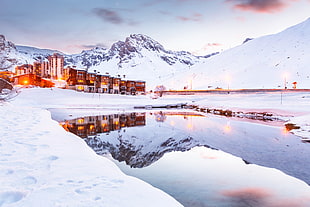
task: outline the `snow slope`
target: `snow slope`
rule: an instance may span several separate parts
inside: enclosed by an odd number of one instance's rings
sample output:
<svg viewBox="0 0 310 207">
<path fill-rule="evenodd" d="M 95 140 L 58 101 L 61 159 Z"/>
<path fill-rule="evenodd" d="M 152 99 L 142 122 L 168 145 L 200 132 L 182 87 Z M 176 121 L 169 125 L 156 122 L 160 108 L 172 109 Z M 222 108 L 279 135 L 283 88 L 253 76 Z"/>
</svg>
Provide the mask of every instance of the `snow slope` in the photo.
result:
<svg viewBox="0 0 310 207">
<path fill-rule="evenodd" d="M 182 206 L 171 197 L 159 190 L 135 178 L 124 175 L 112 162 L 107 159 L 97 155 L 80 139 L 74 135 L 66 132 L 59 126 L 57 122 L 51 120 L 50 113 L 44 110 L 27 107 L 17 107 L 8 103 L 0 103 L 0 112 L 1 116 L 0 123 L 1 128 L 0 133 L 0 180 L 1 184 L 0 195 L 0 207 L 15 206 L 22 206 L 26 207 L 43 206 L 49 207 L 62 206 L 74 206 L 78 207 L 87 206 L 129 206 L 133 207 L 142 206 Z"/>
<path fill-rule="evenodd" d="M 218 88 L 284 88 L 286 86 L 292 89 L 292 82 L 297 82 L 297 88 L 310 88 L 310 72 L 309 68 L 310 62 L 310 18 L 299 24 L 287 29 L 280 33 L 262 37 L 248 41 L 244 44 L 226 51 L 194 65 L 187 73 L 177 75 L 173 80 L 177 82 L 187 83 L 191 81 L 194 89 L 203 89 L 220 87 Z"/>
</svg>

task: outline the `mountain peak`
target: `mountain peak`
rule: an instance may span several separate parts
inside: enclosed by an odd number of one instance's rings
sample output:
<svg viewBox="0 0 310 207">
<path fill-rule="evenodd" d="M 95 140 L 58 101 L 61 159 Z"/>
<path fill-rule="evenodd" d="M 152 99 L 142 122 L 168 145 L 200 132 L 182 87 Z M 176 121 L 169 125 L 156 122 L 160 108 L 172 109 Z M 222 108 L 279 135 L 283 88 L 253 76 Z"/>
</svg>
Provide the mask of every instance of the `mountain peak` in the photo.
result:
<svg viewBox="0 0 310 207">
<path fill-rule="evenodd" d="M 139 34 L 131 34 L 130 36 L 126 38 L 125 43 L 130 45 L 135 46 L 138 48 L 142 48 L 148 49 L 154 51 L 164 51 L 164 49 L 162 45 L 156 41 L 149 37 L 145 35 Z"/>
<path fill-rule="evenodd" d="M 142 50 L 143 49 L 147 49 L 147 50 L 159 52 L 160 51 L 165 51 L 162 45 L 148 36 L 140 34 L 131 34 L 130 36 L 125 39 L 125 41 L 119 41 L 115 43 L 111 46 L 110 53 L 113 55 L 118 53 L 122 58 L 126 55 L 130 55 L 132 53 L 138 52 Z"/>
<path fill-rule="evenodd" d="M 10 49 L 11 48 L 16 49 L 16 47 L 12 42 L 8 41 L 6 41 L 5 36 L 1 34 L 0 35 L 0 50 Z"/>
</svg>

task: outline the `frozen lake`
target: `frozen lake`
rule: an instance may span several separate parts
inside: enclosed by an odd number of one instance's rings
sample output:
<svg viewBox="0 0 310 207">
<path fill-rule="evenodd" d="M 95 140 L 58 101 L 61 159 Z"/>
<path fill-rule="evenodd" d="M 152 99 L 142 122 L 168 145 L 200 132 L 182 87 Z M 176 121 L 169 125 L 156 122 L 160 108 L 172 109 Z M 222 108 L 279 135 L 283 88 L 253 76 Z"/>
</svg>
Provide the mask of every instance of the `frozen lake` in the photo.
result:
<svg viewBox="0 0 310 207">
<path fill-rule="evenodd" d="M 70 109 L 49 109 L 52 113 L 52 118 L 60 122 L 65 129 L 82 137 L 96 153 L 107 157 L 115 162 L 124 173 L 143 180 L 171 195 L 186 207 L 217 206 L 306 206 L 310 202 L 309 187 L 306 183 L 310 184 L 310 144 L 301 142 L 299 138 L 286 131 L 279 122 L 263 122 L 235 119 L 212 115 L 203 115 L 187 110 L 139 111 L 134 112 Z"/>
</svg>

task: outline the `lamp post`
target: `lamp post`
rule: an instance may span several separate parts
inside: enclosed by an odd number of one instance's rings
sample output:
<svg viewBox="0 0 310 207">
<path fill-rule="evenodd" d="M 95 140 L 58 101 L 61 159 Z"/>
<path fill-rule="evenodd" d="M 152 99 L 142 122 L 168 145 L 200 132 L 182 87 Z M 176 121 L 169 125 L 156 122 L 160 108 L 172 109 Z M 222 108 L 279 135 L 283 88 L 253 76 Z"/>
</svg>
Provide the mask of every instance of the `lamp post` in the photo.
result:
<svg viewBox="0 0 310 207">
<path fill-rule="evenodd" d="M 231 79 L 230 75 L 227 74 L 226 76 L 227 86 L 228 90 L 230 90 L 230 83 Z"/>
<path fill-rule="evenodd" d="M 287 73 L 284 73 L 283 78 L 284 76 L 284 89 L 287 89 Z"/>
</svg>

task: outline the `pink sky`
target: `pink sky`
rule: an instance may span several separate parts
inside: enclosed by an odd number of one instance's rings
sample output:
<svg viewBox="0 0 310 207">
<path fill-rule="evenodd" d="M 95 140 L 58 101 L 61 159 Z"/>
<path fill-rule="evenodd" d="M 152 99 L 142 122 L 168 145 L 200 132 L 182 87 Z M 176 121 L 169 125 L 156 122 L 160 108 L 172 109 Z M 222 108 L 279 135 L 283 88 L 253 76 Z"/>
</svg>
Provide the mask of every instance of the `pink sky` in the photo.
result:
<svg viewBox="0 0 310 207">
<path fill-rule="evenodd" d="M 123 40 L 128 36 L 135 33 L 147 35 L 160 43 L 167 49 L 188 51 L 198 55 L 205 55 L 213 52 L 227 49 L 239 45 L 247 38 L 255 38 L 265 35 L 277 33 L 289 27 L 299 23 L 310 17 L 310 0 L 185 0 L 135 0 L 131 1 L 123 0 L 116 1 L 104 0 L 93 0 L 89 1 L 77 0 L 56 0 L 52 1 L 30 0 L 25 1 L 19 0 L 1 0 L 0 7 L 0 16 L 1 34 L 5 35 L 7 39 L 19 45 L 25 45 L 59 50 L 68 53 L 78 53 L 82 50 L 98 46 L 110 47 L 116 41 Z"/>
</svg>

